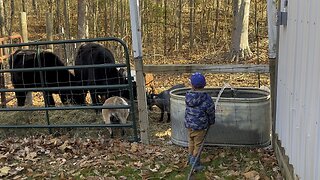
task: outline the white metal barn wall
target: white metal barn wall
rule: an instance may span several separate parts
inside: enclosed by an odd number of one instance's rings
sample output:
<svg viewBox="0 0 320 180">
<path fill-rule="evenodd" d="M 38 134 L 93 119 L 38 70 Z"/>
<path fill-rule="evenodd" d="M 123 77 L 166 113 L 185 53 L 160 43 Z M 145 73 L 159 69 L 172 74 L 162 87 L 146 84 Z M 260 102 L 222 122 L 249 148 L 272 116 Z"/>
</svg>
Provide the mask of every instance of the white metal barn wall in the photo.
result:
<svg viewBox="0 0 320 180">
<path fill-rule="evenodd" d="M 280 10 L 288 12 L 288 18 L 286 26 L 281 25 L 279 35 L 279 53 L 277 77 L 277 98 L 276 121 L 276 132 L 288 158 L 289 156 L 289 162 L 294 166 L 294 171 L 300 179 L 307 180 L 320 180 L 320 110 L 320 13 L 319 9 L 320 5 L 320 0 L 289 0 L 287 8 L 284 8 L 284 0 L 282 0 L 282 4 Z"/>
</svg>

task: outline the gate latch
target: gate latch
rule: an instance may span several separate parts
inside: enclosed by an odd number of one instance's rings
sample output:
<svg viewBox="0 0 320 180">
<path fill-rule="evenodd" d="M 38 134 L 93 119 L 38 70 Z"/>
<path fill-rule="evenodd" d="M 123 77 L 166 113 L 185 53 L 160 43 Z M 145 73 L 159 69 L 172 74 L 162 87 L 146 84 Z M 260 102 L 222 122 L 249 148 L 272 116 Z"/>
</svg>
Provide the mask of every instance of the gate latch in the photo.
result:
<svg viewBox="0 0 320 180">
<path fill-rule="evenodd" d="M 286 26 L 287 24 L 287 14 L 288 0 L 285 0 L 283 6 L 283 10 L 278 12 L 277 26 L 278 25 L 282 25 Z"/>
<path fill-rule="evenodd" d="M 277 25 L 282 25 L 286 26 L 287 24 L 287 12 L 278 12 L 278 21 Z"/>
</svg>

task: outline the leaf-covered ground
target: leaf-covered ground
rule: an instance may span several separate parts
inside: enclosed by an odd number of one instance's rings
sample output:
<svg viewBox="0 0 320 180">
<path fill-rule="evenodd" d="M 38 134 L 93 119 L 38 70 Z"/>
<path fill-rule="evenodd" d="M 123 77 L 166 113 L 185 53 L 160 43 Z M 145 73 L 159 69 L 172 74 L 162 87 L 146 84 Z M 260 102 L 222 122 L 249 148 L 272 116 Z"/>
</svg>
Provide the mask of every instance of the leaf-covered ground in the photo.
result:
<svg viewBox="0 0 320 180">
<path fill-rule="evenodd" d="M 0 144 L 0 177 L 4 179 L 185 179 L 190 169 L 186 164 L 187 148 L 174 145 L 170 142 L 170 123 L 157 123 L 158 114 L 151 114 L 151 145 L 146 145 L 117 138 L 111 139 L 105 135 L 107 131 L 92 130 L 97 136 L 82 136 L 73 134 L 57 136 L 53 136 L 45 133 L 29 136 L 13 136 L 3 139 Z M 281 177 L 275 156 L 273 151 L 268 148 L 210 147 L 206 147 L 202 155 L 202 162 L 206 167 L 205 171 L 195 174 L 195 179 L 281 179 Z"/>
</svg>

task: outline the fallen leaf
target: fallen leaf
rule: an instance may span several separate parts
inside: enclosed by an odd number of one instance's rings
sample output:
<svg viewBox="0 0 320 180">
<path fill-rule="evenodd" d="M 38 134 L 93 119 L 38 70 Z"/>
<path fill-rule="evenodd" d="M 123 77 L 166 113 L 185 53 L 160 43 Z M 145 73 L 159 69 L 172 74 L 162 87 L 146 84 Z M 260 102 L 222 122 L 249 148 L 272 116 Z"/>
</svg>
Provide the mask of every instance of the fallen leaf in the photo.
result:
<svg viewBox="0 0 320 180">
<path fill-rule="evenodd" d="M 163 171 L 164 174 L 171 173 L 173 170 L 171 168 L 166 168 L 168 169 L 165 169 L 164 173 Z"/>
<path fill-rule="evenodd" d="M 35 158 L 36 156 L 37 158 L 37 152 L 30 152 L 32 153 L 28 153 L 26 159 L 28 160 L 32 160 L 32 162 Z"/>
<path fill-rule="evenodd" d="M 212 158 L 213 160 L 212 156 L 207 156 L 207 157 L 201 160 L 201 162 L 206 163 L 211 162 Z"/>
<path fill-rule="evenodd" d="M 8 174 L 11 169 L 10 167 L 6 166 L 5 166 L 1 168 L 0 171 L 0 177 L 2 177 L 8 175 Z"/>
<path fill-rule="evenodd" d="M 71 150 L 72 148 L 69 144 L 68 140 L 67 142 L 66 140 L 62 145 L 58 147 L 60 150 L 64 152 L 69 149 Z"/>
<path fill-rule="evenodd" d="M 175 176 L 176 179 L 180 179 L 184 177 L 184 175 L 179 174 Z"/>
<path fill-rule="evenodd" d="M 247 179 L 253 180 L 257 180 L 260 179 L 259 173 L 256 171 L 253 170 L 245 173 L 243 173 L 243 176 Z"/>
<path fill-rule="evenodd" d="M 5 161 L 7 158 L 7 154 L 3 155 L 4 154 L 0 154 L 0 161 Z"/>
<path fill-rule="evenodd" d="M 221 164 L 217 167 L 219 167 L 219 169 L 224 170 L 229 168 L 227 167 L 226 167 Z"/>
<path fill-rule="evenodd" d="M 228 172 L 228 176 L 239 176 L 240 174 L 240 172 L 232 170 L 231 170 L 229 171 Z"/>
<path fill-rule="evenodd" d="M 225 157 L 225 153 L 223 152 L 222 152 L 218 155 L 223 158 Z"/>
<path fill-rule="evenodd" d="M 138 148 L 138 144 L 136 143 L 131 143 L 131 152 L 137 152 Z"/>
<path fill-rule="evenodd" d="M 15 168 L 16 171 L 20 171 L 24 170 L 24 167 L 21 167 L 19 166 Z"/>
<path fill-rule="evenodd" d="M 12 179 L 14 180 L 19 179 L 21 179 L 21 175 L 16 175 L 18 176 L 14 176 Z"/>
<path fill-rule="evenodd" d="M 143 178 L 141 179 L 148 179 L 150 176 L 150 172 L 147 170 L 141 170 L 141 174 L 139 175 Z"/>
<path fill-rule="evenodd" d="M 156 164 L 154 168 L 151 168 L 151 166 L 148 166 L 150 171 L 153 172 L 158 172 L 159 168 L 160 170 L 160 165 Z"/>
</svg>

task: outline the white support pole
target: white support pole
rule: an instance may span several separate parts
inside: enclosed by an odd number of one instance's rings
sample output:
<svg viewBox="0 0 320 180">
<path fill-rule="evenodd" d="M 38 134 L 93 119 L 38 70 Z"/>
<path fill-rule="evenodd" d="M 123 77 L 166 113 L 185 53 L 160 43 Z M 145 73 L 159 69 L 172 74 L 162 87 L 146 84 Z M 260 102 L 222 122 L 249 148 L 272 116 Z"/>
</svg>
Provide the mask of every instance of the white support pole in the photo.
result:
<svg viewBox="0 0 320 180">
<path fill-rule="evenodd" d="M 140 126 L 141 142 L 145 144 L 149 144 L 150 143 L 149 136 L 149 126 L 148 115 L 146 97 L 145 82 L 143 74 L 142 50 L 141 29 L 141 23 L 139 11 L 139 1 L 137 0 L 130 0 L 130 17 L 131 21 L 132 37 L 132 46 L 134 55 L 135 65 L 137 85 L 137 94 L 138 104 L 139 122 Z"/>
<path fill-rule="evenodd" d="M 268 25 L 268 30 L 269 48 L 269 58 L 276 58 L 277 50 L 277 23 L 276 25 L 277 19 L 277 5 L 276 0 L 267 0 L 267 7 Z"/>
<path fill-rule="evenodd" d="M 26 12 L 21 12 L 20 17 L 20 25 L 22 38 L 24 43 L 27 43 L 28 41 L 28 37 L 27 20 L 27 16 Z M 26 96 L 25 103 L 26 105 L 31 106 L 33 105 L 33 101 L 32 92 L 28 92 Z M 26 49 L 29 47 L 25 46 L 22 48 Z"/>
</svg>

